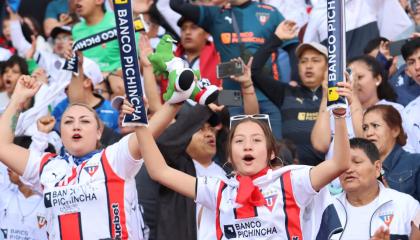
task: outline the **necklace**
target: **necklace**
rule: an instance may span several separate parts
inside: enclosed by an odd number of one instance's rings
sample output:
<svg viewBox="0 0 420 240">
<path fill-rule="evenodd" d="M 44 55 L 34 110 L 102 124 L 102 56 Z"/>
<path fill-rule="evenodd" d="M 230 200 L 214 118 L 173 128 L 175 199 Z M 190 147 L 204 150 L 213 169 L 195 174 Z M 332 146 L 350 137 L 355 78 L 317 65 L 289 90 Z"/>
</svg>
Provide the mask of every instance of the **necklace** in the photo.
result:
<svg viewBox="0 0 420 240">
<path fill-rule="evenodd" d="M 18 195 L 19 194 L 18 192 L 15 196 L 16 198 L 18 209 L 20 214 L 22 218 L 21 217 L 21 222 L 23 223 L 25 222 L 25 218 L 31 215 L 37 208 L 41 202 L 42 201 L 42 197 L 40 197 L 40 199 L 36 204 L 34 208 L 29 211 L 30 212 L 25 215 L 24 214 L 21 208 L 21 206 Z"/>
</svg>

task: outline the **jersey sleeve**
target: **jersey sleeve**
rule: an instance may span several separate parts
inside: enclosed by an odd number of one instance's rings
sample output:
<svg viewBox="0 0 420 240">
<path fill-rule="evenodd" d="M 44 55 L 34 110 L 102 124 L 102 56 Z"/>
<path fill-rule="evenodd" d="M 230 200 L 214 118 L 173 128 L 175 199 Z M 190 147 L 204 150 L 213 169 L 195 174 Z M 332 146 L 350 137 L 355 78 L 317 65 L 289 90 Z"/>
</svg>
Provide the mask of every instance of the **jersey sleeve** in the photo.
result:
<svg viewBox="0 0 420 240">
<path fill-rule="evenodd" d="M 124 179 L 133 178 L 141 168 L 143 161 L 142 159 L 135 159 L 131 156 L 128 143 L 129 137 L 133 134 L 129 134 L 123 138 L 118 142 L 106 148 L 105 153 L 108 161 L 111 167 L 116 174 Z"/>
<path fill-rule="evenodd" d="M 310 171 L 311 167 L 307 166 L 308 167 L 305 167 L 294 170 L 291 171 L 291 181 L 295 198 L 297 202 L 300 206 L 304 207 L 311 203 L 313 199 L 317 194 L 317 192 L 313 189 L 310 178 Z"/>
<path fill-rule="evenodd" d="M 219 11 L 220 13 L 220 9 L 219 7 L 211 6 L 200 6 L 200 13 L 198 23 L 198 25 L 204 29 L 211 34 L 213 31 L 213 27 L 214 19 L 217 19 L 218 15 Z"/>
<path fill-rule="evenodd" d="M 195 202 L 200 204 L 211 210 L 216 210 L 217 206 L 217 200 L 223 189 L 225 185 L 226 187 L 225 183 L 217 178 L 204 176 L 202 177 L 197 177 L 196 188 L 196 197 Z"/>
<path fill-rule="evenodd" d="M 49 159 L 49 157 L 50 153 L 46 153 L 40 152 L 36 150 L 30 150 L 30 152 L 28 160 L 23 174 L 22 175 L 23 180 L 35 190 L 35 191 L 42 192 L 41 188 L 40 179 L 40 171 L 44 166 L 47 162 L 45 161 Z"/>
</svg>

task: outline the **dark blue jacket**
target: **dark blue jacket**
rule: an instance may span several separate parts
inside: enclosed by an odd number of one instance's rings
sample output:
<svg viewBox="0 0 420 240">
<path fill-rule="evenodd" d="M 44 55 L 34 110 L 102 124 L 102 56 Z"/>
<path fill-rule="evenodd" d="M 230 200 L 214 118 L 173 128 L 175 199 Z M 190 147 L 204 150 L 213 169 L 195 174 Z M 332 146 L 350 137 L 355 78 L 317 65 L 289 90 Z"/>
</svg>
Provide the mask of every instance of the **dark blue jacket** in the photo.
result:
<svg viewBox="0 0 420 240">
<path fill-rule="evenodd" d="M 399 145 L 396 143 L 393 149 L 383 162 L 383 168 L 385 172 L 384 176 L 388 183 L 391 188 L 410 195 L 419 201 L 420 199 L 420 154 L 414 154 L 407 152 Z"/>
</svg>

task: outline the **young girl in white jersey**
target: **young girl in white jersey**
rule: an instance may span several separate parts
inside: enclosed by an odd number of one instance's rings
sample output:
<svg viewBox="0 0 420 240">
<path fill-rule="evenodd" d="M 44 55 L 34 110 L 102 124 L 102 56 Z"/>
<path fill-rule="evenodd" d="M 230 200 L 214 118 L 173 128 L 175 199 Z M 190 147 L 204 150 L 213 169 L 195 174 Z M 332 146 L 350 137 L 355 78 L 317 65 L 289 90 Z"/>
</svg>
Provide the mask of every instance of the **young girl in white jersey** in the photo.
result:
<svg viewBox="0 0 420 240">
<path fill-rule="evenodd" d="M 43 203 L 46 209 L 46 228 L 50 239 L 144 239 L 142 228 L 144 227 L 138 204 L 137 195 L 134 177 L 142 165 L 139 144 L 134 134 L 127 135 L 118 142 L 102 150 L 98 149 L 101 132 L 99 119 L 93 109 L 86 105 L 80 104 L 73 104 L 64 112 L 61 123 L 61 139 L 67 153 L 61 156 L 25 149 L 13 144 L 13 134 L 18 114 L 23 104 L 39 90 L 41 83 L 29 76 L 22 76 L 18 81 L 8 106 L 0 118 L 0 161 L 21 176 L 43 194 Z M 149 126 L 152 132 L 156 134 L 169 124 L 179 106 L 165 105 L 163 109 L 155 114 L 157 121 L 150 121 Z M 84 77 L 83 71 L 80 67 L 79 77 Z M 38 137 L 44 137 L 41 133 Z"/>
<path fill-rule="evenodd" d="M 136 133 L 147 169 L 151 177 L 163 185 L 193 199 L 197 202 L 216 212 L 216 226 L 214 230 L 216 239 L 327 239 L 330 233 L 335 230 L 334 221 L 337 216 L 328 202 L 328 190 L 322 189 L 325 185 L 345 171 L 349 164 L 349 142 L 344 118 L 336 117 L 335 124 L 336 131 L 334 155 L 332 159 L 313 167 L 299 165 L 276 168 L 271 167 L 271 163 L 275 158 L 275 140 L 269 128 L 265 123 L 250 116 L 246 116 L 232 127 L 228 140 L 228 158 L 235 171 L 235 176 L 230 179 L 203 177 L 196 178 L 174 169 L 166 164 L 148 128 L 144 127 L 136 127 Z M 130 113 L 134 110 L 126 100 L 123 108 L 126 113 Z"/>
</svg>

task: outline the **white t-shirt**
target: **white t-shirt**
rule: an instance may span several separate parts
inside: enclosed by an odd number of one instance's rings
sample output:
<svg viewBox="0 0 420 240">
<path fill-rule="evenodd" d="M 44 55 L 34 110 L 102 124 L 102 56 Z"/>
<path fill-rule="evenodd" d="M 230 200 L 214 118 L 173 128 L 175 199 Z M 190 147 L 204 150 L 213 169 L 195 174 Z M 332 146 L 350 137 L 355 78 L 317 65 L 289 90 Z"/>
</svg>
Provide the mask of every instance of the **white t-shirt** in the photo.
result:
<svg viewBox="0 0 420 240">
<path fill-rule="evenodd" d="M 0 202 L 0 235 L 3 235 L 4 239 L 16 239 L 39 240 L 47 239 L 46 224 L 46 215 L 42 196 L 35 194 L 27 198 L 19 191 L 15 188 L 2 191 Z"/>
<path fill-rule="evenodd" d="M 138 203 L 135 181 L 134 177 L 144 161 L 134 159 L 130 154 L 128 146 L 129 134 L 118 142 L 95 154 L 90 158 L 79 165 L 74 164 L 72 156 L 67 159 L 60 157 L 48 157 L 48 155 L 40 156 L 38 152 L 31 151 L 29 159 L 23 177 L 35 187 L 40 187 L 43 194 L 47 220 L 47 230 L 51 239 L 58 239 L 62 235 L 75 240 L 74 236 L 81 236 L 85 239 L 95 239 L 114 238 L 144 239 L 142 230 L 144 226 Z"/>
<path fill-rule="evenodd" d="M 200 204 L 196 202 L 196 212 L 197 234 L 197 239 L 214 239 L 216 236 L 214 231 L 215 227 L 215 218 L 216 220 L 215 212 L 208 209 L 204 207 Z M 196 177 L 205 177 L 203 176 L 212 177 L 222 177 L 226 174 L 220 166 L 213 162 L 206 168 L 201 165 L 200 163 L 195 160 L 193 160 L 196 172 Z M 198 220 L 201 212 L 200 226 L 198 226 Z"/>
<path fill-rule="evenodd" d="M 370 217 L 359 217 L 362 216 L 372 216 L 378 207 L 378 196 L 373 201 L 368 204 L 364 206 L 356 207 L 350 204 L 346 199 L 344 204 L 345 204 L 347 215 L 347 221 L 346 226 L 341 239 L 351 240 L 355 240 L 370 239 L 369 233 L 370 231 Z"/>
</svg>

